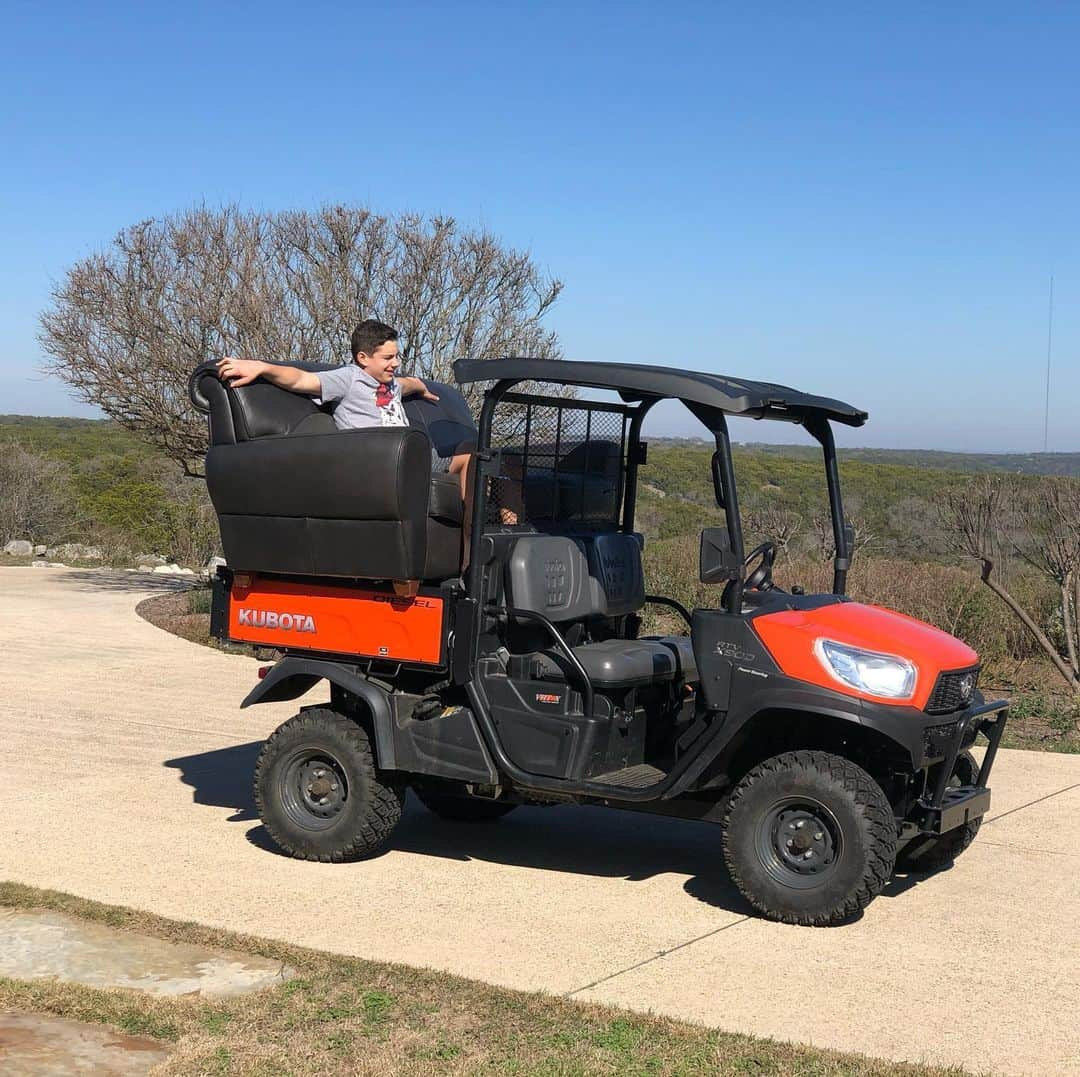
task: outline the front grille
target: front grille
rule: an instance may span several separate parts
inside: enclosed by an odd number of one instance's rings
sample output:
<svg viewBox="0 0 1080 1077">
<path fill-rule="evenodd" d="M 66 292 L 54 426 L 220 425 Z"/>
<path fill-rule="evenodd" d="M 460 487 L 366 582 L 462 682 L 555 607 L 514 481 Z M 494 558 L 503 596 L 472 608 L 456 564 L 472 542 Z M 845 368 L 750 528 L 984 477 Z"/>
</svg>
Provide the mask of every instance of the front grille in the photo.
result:
<svg viewBox="0 0 1080 1077">
<path fill-rule="evenodd" d="M 980 667 L 974 666 L 967 669 L 943 672 L 939 675 L 925 709 L 929 714 L 942 714 L 965 708 L 971 704 L 979 677 Z"/>
<path fill-rule="evenodd" d="M 946 755 L 955 738 L 959 722 L 955 721 L 948 723 L 926 727 L 923 731 L 924 758 L 941 758 Z"/>
</svg>

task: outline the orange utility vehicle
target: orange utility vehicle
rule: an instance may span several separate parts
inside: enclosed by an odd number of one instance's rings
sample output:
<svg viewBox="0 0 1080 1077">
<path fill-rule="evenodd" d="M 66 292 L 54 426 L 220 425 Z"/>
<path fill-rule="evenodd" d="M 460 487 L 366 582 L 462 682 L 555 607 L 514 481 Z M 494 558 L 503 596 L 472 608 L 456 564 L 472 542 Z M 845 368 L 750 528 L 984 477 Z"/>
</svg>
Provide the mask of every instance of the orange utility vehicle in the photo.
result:
<svg viewBox="0 0 1080 1077">
<path fill-rule="evenodd" d="M 493 820 L 521 805 L 592 804 L 715 822 L 730 875 L 750 903 L 766 916 L 798 924 L 827 925 L 852 915 L 881 891 L 895 870 L 940 868 L 969 846 L 990 803 L 988 780 L 1006 720 L 1005 703 L 985 703 L 977 688 L 979 658 L 966 644 L 927 624 L 844 596 L 853 536 L 844 516 L 831 423 L 861 426 L 868 416 L 850 405 L 772 384 L 651 366 L 508 358 L 455 364 L 459 386 L 487 382 L 477 429 L 458 389 L 435 385 L 440 401 L 409 401 L 410 427 L 339 432 L 315 403 L 262 382 L 227 389 L 207 364 L 192 375 L 192 399 L 211 417 L 207 475 L 229 566 L 215 579 L 214 630 L 220 637 L 278 648 L 283 653 L 241 705 L 298 698 L 322 680 L 329 684 L 329 702 L 304 708 L 269 738 L 256 765 L 256 799 L 262 819 L 277 845 L 295 857 L 331 861 L 372 855 L 390 840 L 409 787 L 435 813 L 458 820 Z M 833 592 L 810 595 L 774 585 L 772 541 L 745 552 L 728 425 L 730 415 L 800 424 L 822 447 L 835 544 Z M 641 422 L 663 399 L 679 400 L 713 437 L 712 485 L 726 525 L 701 531 L 700 580 L 719 589 L 714 604 L 689 611 L 670 597 L 646 593 L 635 513 L 640 469 L 648 462 Z M 474 454 L 473 495 L 466 527 L 459 486 L 438 464 L 460 450 Z M 647 605 L 665 606 L 686 625 L 682 635 L 642 635 L 642 612 Z M 980 732 L 990 742 L 979 764 L 969 750 Z"/>
</svg>

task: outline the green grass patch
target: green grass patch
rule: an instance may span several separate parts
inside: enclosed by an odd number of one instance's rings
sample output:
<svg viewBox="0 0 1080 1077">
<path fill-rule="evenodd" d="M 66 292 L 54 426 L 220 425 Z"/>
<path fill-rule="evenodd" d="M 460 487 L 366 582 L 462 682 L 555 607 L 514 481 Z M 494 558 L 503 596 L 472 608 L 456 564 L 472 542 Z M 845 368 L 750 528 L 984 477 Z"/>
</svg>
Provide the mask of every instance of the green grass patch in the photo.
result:
<svg viewBox="0 0 1080 1077">
<path fill-rule="evenodd" d="M 0 1009 L 46 1013 L 94 1022 L 168 1043 L 174 1051 L 157 1074 L 401 1074 L 548 1075 L 552 1077 L 651 1075 L 807 1074 L 924 1077 L 963 1074 L 963 1070 L 907 1065 L 717 1031 L 668 1019 L 633 1014 L 535 993 L 509 991 L 442 973 L 343 957 L 164 919 L 153 915 L 11 883 L 0 883 L 0 907 L 51 909 L 157 938 L 261 955 L 291 965 L 298 975 L 273 989 L 232 998 L 160 998 L 131 991 L 99 990 L 71 984 L 0 979 Z"/>
</svg>

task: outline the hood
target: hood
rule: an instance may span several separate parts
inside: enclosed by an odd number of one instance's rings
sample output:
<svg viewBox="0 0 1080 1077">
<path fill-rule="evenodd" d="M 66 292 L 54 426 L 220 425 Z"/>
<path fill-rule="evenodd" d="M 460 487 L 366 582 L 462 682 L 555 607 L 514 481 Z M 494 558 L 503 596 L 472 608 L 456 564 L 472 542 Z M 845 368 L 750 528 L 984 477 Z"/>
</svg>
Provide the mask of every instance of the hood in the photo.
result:
<svg viewBox="0 0 1080 1077">
<path fill-rule="evenodd" d="M 939 674 L 944 671 L 970 668 L 978 663 L 978 655 L 962 641 L 924 622 L 881 607 L 852 602 L 840 602 L 815 609 L 782 611 L 753 618 L 753 628 L 782 671 L 793 678 L 878 703 L 888 703 L 924 710 Z M 813 650 L 815 642 L 822 638 L 886 655 L 904 658 L 915 666 L 917 676 L 913 694 L 908 698 L 892 700 L 866 694 L 839 681 L 826 670 Z"/>
</svg>

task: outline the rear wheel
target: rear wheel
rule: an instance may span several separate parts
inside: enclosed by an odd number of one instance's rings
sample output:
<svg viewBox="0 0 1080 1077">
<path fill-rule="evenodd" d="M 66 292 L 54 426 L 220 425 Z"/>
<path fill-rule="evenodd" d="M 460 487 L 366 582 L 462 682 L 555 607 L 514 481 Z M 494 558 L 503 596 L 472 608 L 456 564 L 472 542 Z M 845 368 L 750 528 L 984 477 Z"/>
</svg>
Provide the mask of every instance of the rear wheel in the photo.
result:
<svg viewBox="0 0 1080 1077">
<path fill-rule="evenodd" d="M 981 817 L 938 836 L 920 835 L 909 842 L 898 852 L 896 868 L 903 871 L 932 872 L 948 866 L 971 845 L 981 825 Z M 973 785 L 977 782 L 979 767 L 971 752 L 965 751 L 958 756 L 955 768 L 949 782 L 949 786 Z"/>
<path fill-rule="evenodd" d="M 741 780 L 731 794 L 724 824 L 724 858 L 734 883 L 756 910 L 768 918 L 799 925 L 820 926 L 842 921 L 866 906 L 886 885 L 892 873 L 896 852 L 896 826 L 891 805 L 878 784 L 867 772 L 847 759 L 821 751 L 795 751 L 771 758 L 758 765 Z"/>
<path fill-rule="evenodd" d="M 255 768 L 255 798 L 260 817 L 276 844 L 289 854 L 300 859 L 333 862 L 358 859 L 376 854 L 386 844 L 400 819 L 405 795 L 404 785 L 376 769 L 368 737 L 358 723 L 330 709 L 314 708 L 303 711 L 283 725 L 266 741 Z"/>
<path fill-rule="evenodd" d="M 469 796 L 456 796 L 439 793 L 419 787 L 414 787 L 414 791 L 427 808 L 435 814 L 445 819 L 460 822 L 484 822 L 497 820 L 514 809 L 517 804 Z"/>
</svg>

